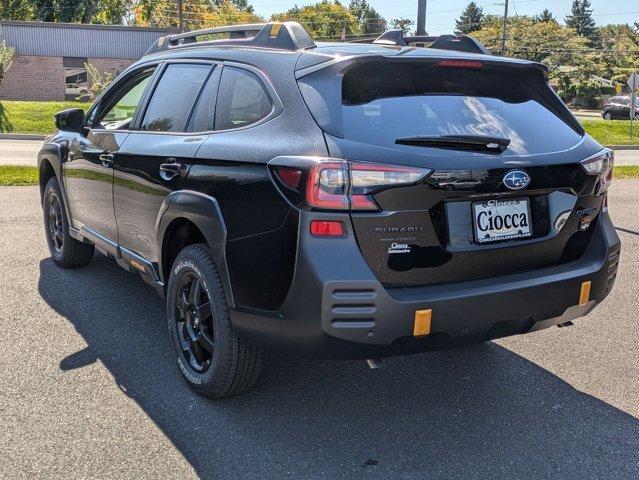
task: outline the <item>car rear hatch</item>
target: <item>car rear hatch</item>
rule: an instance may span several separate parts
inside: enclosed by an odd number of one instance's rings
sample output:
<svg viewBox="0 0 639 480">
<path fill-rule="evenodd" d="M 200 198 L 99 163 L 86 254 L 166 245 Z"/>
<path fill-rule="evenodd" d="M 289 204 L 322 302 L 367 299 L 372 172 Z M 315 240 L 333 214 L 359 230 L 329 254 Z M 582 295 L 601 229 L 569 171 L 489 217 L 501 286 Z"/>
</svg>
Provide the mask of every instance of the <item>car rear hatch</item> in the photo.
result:
<svg viewBox="0 0 639 480">
<path fill-rule="evenodd" d="M 602 205 L 603 196 L 595 196 L 599 178 L 588 174 L 578 162 L 601 151 L 602 147 L 592 140 L 549 87 L 545 67 L 535 63 L 443 52 L 421 56 L 408 48 L 403 55 L 371 55 L 330 62 L 323 68 L 307 67 L 297 82 L 310 110 L 325 134 L 330 156 L 361 164 L 371 162 L 432 169 L 432 174 L 416 183 L 381 189 L 372 195 L 379 211 L 350 213 L 361 252 L 378 279 L 387 287 L 425 285 L 486 278 L 543 267 L 579 258 L 588 243 L 592 228 L 579 229 L 582 216 L 595 218 Z"/>
</svg>

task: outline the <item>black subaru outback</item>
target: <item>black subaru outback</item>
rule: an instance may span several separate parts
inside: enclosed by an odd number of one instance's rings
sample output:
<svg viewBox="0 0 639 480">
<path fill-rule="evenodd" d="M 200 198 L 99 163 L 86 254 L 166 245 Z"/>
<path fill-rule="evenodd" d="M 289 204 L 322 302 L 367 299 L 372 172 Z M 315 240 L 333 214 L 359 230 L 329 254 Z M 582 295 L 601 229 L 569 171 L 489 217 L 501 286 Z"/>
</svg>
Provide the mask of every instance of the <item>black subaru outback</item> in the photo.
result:
<svg viewBox="0 0 639 480">
<path fill-rule="evenodd" d="M 57 133 L 48 138 L 39 155 L 40 181 L 47 238 L 53 260 L 63 268 L 88 265 L 96 249 L 142 277 L 166 298 L 169 335 L 180 371 L 197 392 L 213 398 L 239 393 L 256 383 L 266 348 L 323 358 L 366 359 L 437 349 L 564 325 L 590 312 L 612 290 L 621 247 L 607 211 L 606 193 L 611 181 L 613 156 L 587 134 L 548 85 L 546 68 L 538 63 L 494 56 L 470 37 L 403 37 L 399 31 L 387 32 L 371 44 L 315 43 L 296 22 L 218 28 L 160 38 L 143 58 L 122 73 L 87 112 L 75 109 L 56 114 Z"/>
</svg>

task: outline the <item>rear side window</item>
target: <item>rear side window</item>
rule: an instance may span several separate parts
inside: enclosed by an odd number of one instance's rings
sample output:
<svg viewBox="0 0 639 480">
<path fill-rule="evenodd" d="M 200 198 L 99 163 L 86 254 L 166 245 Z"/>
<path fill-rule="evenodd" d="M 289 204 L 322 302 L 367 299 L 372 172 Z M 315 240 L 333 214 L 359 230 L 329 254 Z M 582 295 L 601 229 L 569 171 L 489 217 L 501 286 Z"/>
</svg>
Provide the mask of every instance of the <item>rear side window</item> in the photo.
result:
<svg viewBox="0 0 639 480">
<path fill-rule="evenodd" d="M 383 69 L 377 62 L 348 70 L 342 81 L 342 117 L 344 138 L 369 144 L 395 148 L 397 138 L 403 137 L 465 135 L 502 137 L 510 140 L 508 151 L 514 154 L 533 154 L 562 150 L 572 147 L 581 139 L 581 135 L 543 105 L 538 93 L 539 87 L 533 84 L 529 73 L 494 69 L 445 68 L 426 64 L 398 64 Z"/>
<path fill-rule="evenodd" d="M 224 67 L 220 83 L 215 114 L 215 130 L 223 130 L 243 127 L 256 123 L 269 115 L 273 109 L 270 97 L 262 83 L 257 76 L 245 70 L 232 67 Z"/>
<path fill-rule="evenodd" d="M 185 130 L 192 108 L 201 89 L 211 69 L 211 65 L 174 64 L 167 67 L 155 89 L 146 111 L 140 129 L 148 131 L 173 132 L 181 132 Z"/>
</svg>

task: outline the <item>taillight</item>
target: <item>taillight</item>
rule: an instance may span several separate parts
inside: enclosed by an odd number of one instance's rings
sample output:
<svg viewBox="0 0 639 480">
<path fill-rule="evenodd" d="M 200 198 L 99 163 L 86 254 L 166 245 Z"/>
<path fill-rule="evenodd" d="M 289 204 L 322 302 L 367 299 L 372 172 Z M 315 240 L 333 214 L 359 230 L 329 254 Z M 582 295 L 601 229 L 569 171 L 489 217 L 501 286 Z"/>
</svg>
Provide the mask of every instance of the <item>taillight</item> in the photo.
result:
<svg viewBox="0 0 639 480">
<path fill-rule="evenodd" d="M 609 149 L 605 149 L 600 152 L 592 156 L 580 161 L 580 164 L 587 173 L 591 175 L 597 175 L 599 179 L 597 195 L 601 194 L 607 191 L 612 180 L 614 161 L 614 151 Z"/>
<path fill-rule="evenodd" d="M 296 169 L 282 168 L 277 171 L 277 174 L 281 181 L 288 187 L 294 190 L 298 189 L 300 185 L 301 179 L 303 172 L 300 170 Z"/>
<path fill-rule="evenodd" d="M 310 168 L 306 184 L 306 201 L 312 207 L 331 210 L 346 210 L 349 208 L 348 195 L 348 162 L 341 160 L 333 160 L 324 162 L 318 162 Z"/>
<path fill-rule="evenodd" d="M 282 193 L 297 207 L 324 210 L 341 210 L 376 211 L 380 209 L 371 195 L 385 189 L 419 183 L 432 173 L 432 169 L 378 163 L 354 162 L 336 158 L 306 157 L 290 157 L 277 157 L 270 161 L 269 165 L 280 185 L 287 188 L 281 188 Z"/>
<path fill-rule="evenodd" d="M 332 159 L 318 162 L 310 168 L 306 186 L 306 201 L 312 208 L 331 210 L 344 210 L 375 211 L 380 209 L 371 195 L 384 189 L 417 183 L 428 176 L 433 170 L 421 168 L 358 162 L 350 162 Z"/>
</svg>

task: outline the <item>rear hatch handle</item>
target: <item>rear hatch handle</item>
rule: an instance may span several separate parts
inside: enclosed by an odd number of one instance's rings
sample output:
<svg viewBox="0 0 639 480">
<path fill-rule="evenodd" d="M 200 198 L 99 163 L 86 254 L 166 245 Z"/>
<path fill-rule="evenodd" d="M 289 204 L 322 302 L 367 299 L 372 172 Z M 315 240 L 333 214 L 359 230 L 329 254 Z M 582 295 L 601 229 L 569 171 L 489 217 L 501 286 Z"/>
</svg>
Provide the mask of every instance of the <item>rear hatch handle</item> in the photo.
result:
<svg viewBox="0 0 639 480">
<path fill-rule="evenodd" d="M 439 135 L 429 136 L 425 135 L 423 136 L 399 137 L 395 140 L 395 144 L 425 147 L 430 147 L 457 150 L 462 150 L 483 151 L 489 153 L 503 153 L 510 143 L 510 139 L 501 137 L 474 135 Z"/>
</svg>

